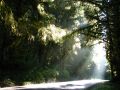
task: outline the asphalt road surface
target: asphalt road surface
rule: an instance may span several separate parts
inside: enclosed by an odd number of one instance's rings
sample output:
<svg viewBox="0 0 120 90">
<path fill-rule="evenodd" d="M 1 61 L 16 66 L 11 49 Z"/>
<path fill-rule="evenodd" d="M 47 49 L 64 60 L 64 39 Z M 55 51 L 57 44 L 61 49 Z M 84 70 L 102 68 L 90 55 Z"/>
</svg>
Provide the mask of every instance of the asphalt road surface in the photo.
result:
<svg viewBox="0 0 120 90">
<path fill-rule="evenodd" d="M 0 90 L 86 90 L 90 87 L 98 83 L 102 83 L 107 81 L 109 80 L 99 80 L 93 79 L 91 80 L 83 80 L 71 81 L 63 82 L 49 83 L 34 84 L 33 84 L 22 86 L 18 86 L 10 87 L 0 88 Z"/>
</svg>

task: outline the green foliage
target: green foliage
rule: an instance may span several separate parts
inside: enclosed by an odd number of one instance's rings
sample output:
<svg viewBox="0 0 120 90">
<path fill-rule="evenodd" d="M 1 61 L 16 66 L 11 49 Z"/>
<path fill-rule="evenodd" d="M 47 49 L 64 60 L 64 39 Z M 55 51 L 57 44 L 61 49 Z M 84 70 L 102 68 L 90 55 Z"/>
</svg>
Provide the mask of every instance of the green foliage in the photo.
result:
<svg viewBox="0 0 120 90">
<path fill-rule="evenodd" d="M 58 80 L 61 81 L 65 81 L 70 80 L 71 76 L 70 78 L 70 74 L 69 70 L 65 69 L 60 71 L 59 72 Z"/>
<path fill-rule="evenodd" d="M 0 3 L 0 80 L 4 81 L 7 79 L 11 80 L 15 83 L 21 83 L 29 81 L 36 83 L 42 82 L 46 82 L 50 80 L 70 80 L 71 77 L 78 76 L 80 72 L 82 74 L 81 79 L 84 76 L 88 77 L 85 73 L 87 70 L 88 72 L 93 69 L 94 64 L 87 59 L 90 59 L 90 51 L 93 49 L 90 47 L 85 47 L 91 45 L 95 39 L 101 39 L 103 34 L 101 27 L 101 22 L 97 20 L 99 18 L 98 14 L 100 10 L 97 6 L 90 3 L 81 3 L 84 1 L 61 0 L 28 0 L 30 1 L 24 0 L 2 0 Z M 90 70 L 86 67 L 82 66 L 82 64 L 92 65 L 91 66 Z M 79 42 L 79 46 L 73 49 L 74 45 Z M 82 55 L 79 55 L 74 52 L 76 50 Z M 80 25 L 84 24 L 84 21 L 88 23 L 82 26 Z M 76 22 L 80 23 L 77 27 Z M 81 68 L 85 68 L 85 70 L 80 70 Z M 80 59 L 75 57 L 80 56 Z M 78 41 L 75 41 L 77 37 Z"/>
<path fill-rule="evenodd" d="M 35 82 L 41 82 L 49 80 L 49 78 L 55 78 L 57 77 L 55 71 L 52 69 L 45 70 L 47 69 L 45 68 L 50 68 L 54 65 L 60 61 L 63 55 L 62 53 L 63 51 L 61 46 L 63 45 L 59 43 L 59 37 L 52 37 L 53 32 L 49 29 L 51 28 L 46 29 L 45 27 L 46 27 L 46 19 L 43 19 L 45 22 L 40 21 L 32 20 L 32 15 L 29 19 L 27 15 L 23 15 L 23 17 L 19 17 L 16 21 L 14 18 L 14 13 L 10 10 L 11 12 L 6 11 L 6 10 L 2 12 L 5 12 L 7 13 L 10 14 L 5 17 L 7 18 L 2 18 L 4 15 L 1 16 L 1 19 L 3 19 L 3 22 L 1 22 L 1 26 L 3 25 L 1 33 L 3 33 L 1 39 L 2 40 L 0 45 L 1 53 L 1 64 L 0 80 L 4 80 L 4 79 L 8 78 L 12 80 L 16 83 L 20 83 L 28 81 Z M 43 39 L 46 34 L 47 36 L 46 41 L 44 40 Z M 58 34 L 60 35 L 61 30 L 58 30 Z M 44 34 L 44 28 L 46 30 Z M 5 31 L 3 30 L 9 30 L 7 31 L 3 32 Z M 8 41 L 7 45 L 6 42 L 6 41 Z M 50 20 L 47 21 L 49 22 Z"/>
<path fill-rule="evenodd" d="M 13 80 L 12 82 L 10 79 L 5 79 L 5 80 L 0 82 L 0 86 L 2 87 L 6 87 L 7 85 L 7 87 L 14 86 Z"/>
</svg>

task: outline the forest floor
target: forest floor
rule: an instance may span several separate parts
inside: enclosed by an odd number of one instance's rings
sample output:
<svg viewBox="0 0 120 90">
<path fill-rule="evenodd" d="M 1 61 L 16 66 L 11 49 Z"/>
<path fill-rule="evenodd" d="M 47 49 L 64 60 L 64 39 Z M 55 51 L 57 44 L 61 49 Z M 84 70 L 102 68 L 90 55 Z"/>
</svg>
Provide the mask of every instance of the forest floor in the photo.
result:
<svg viewBox="0 0 120 90">
<path fill-rule="evenodd" d="M 22 86 L 18 86 L 8 87 L 0 88 L 0 90 L 120 90 L 120 83 L 113 83 L 109 81 L 103 80 L 78 80 L 76 81 L 59 82 L 49 83 L 35 84 L 31 84 Z"/>
</svg>

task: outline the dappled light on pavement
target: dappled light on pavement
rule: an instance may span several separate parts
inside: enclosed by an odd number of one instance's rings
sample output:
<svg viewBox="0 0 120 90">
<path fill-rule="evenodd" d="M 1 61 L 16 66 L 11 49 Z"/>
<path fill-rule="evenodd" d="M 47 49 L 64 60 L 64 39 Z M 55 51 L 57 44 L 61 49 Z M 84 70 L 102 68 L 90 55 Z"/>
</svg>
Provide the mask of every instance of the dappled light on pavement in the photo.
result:
<svg viewBox="0 0 120 90">
<path fill-rule="evenodd" d="M 32 84 L 23 86 L 17 86 L 13 87 L 1 88 L 0 90 L 84 90 L 92 86 L 92 85 L 96 85 L 94 84 L 105 82 L 109 80 L 101 80 L 97 79 L 93 79 L 91 80 L 83 80 L 71 81 L 63 82 L 49 83 L 36 84 Z"/>
</svg>

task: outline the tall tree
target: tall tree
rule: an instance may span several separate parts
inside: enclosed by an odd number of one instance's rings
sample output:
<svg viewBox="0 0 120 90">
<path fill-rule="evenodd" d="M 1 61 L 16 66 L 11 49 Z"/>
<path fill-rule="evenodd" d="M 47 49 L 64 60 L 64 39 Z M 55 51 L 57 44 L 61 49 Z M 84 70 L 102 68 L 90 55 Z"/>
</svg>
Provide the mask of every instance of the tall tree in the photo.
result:
<svg viewBox="0 0 120 90">
<path fill-rule="evenodd" d="M 119 32 L 120 28 L 119 24 L 120 20 L 120 1 L 118 0 L 119 1 L 111 0 L 79 0 L 82 1 L 84 3 L 88 3 L 88 5 L 94 5 L 91 8 L 95 11 L 95 7 L 99 8 L 99 9 L 96 13 L 95 15 L 95 12 L 92 15 L 91 13 L 93 12 L 89 11 L 92 9 L 88 9 L 86 14 L 90 20 L 97 20 L 98 29 L 97 27 L 95 36 L 99 31 L 99 28 L 102 36 L 103 41 L 105 41 L 106 45 L 106 52 L 107 58 L 110 64 L 111 70 L 111 77 L 112 75 L 111 79 L 116 81 L 119 80 L 120 80 L 120 60 L 119 62 L 120 55 L 119 57 L 120 51 L 119 43 L 120 41 L 120 36 Z"/>
<path fill-rule="evenodd" d="M 107 43 L 108 49 L 107 47 L 108 54 L 107 52 L 109 62 L 110 62 L 111 69 L 112 79 L 116 81 L 119 81 L 120 79 L 120 59 L 119 61 L 120 55 L 119 57 L 120 51 L 120 46 L 119 48 L 120 40 L 120 34 L 119 32 L 120 28 L 119 24 L 120 20 L 120 4 L 119 6 L 120 1 L 116 1 L 112 0 L 111 1 L 107 1 L 106 9 L 107 19 L 107 31 L 108 29 L 107 34 Z"/>
</svg>

